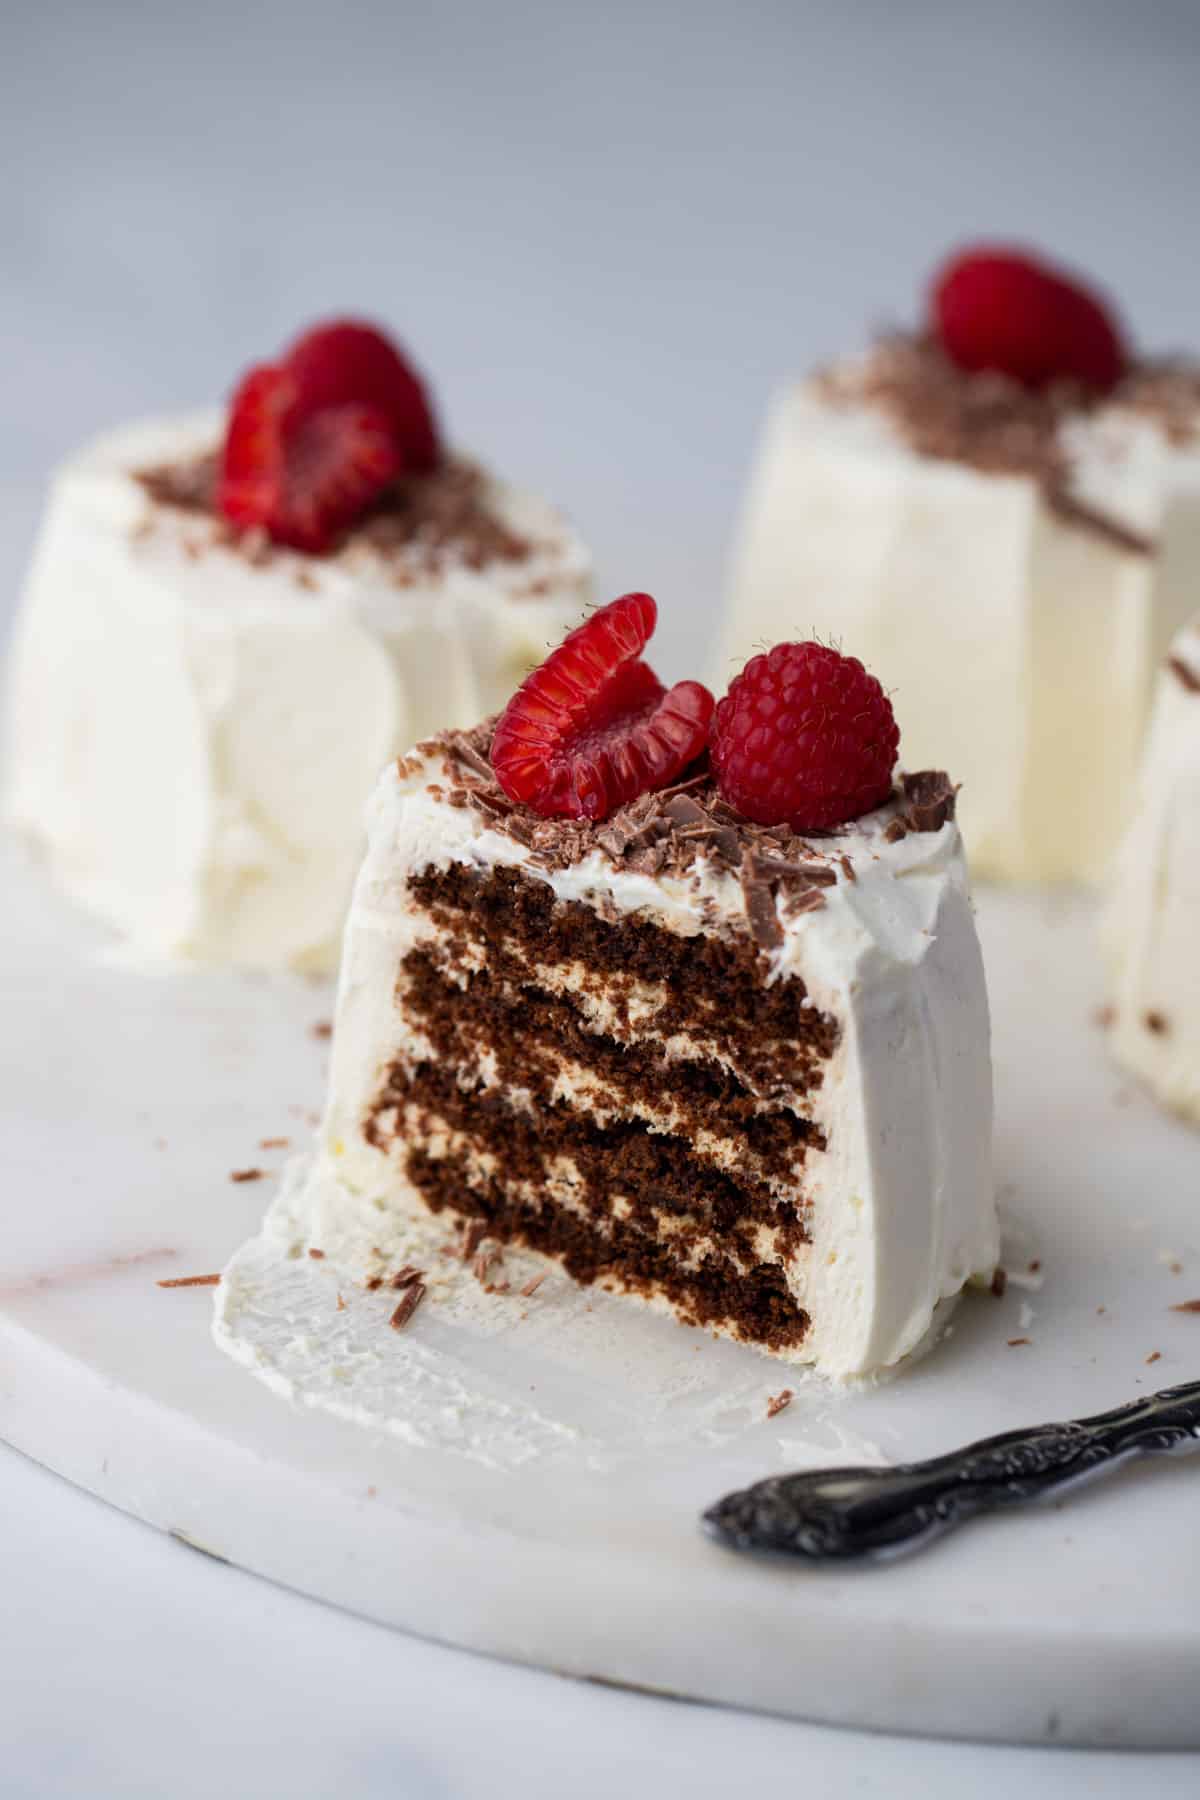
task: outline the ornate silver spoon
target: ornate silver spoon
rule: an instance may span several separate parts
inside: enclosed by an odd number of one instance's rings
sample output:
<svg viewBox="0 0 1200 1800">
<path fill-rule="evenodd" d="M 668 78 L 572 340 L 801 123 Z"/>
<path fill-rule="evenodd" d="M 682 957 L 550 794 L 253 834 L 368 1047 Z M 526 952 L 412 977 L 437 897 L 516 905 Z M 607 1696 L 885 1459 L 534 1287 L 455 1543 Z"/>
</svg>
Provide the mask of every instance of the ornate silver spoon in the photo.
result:
<svg viewBox="0 0 1200 1800">
<path fill-rule="evenodd" d="M 771 1477 L 721 1499 L 703 1514 L 704 1525 L 717 1541 L 736 1550 L 777 1552 L 812 1562 L 861 1558 L 886 1559 L 918 1549 L 978 1514 L 1054 1498 L 1131 1460 L 1159 1454 L 1183 1454 L 1200 1448 L 1200 1381 L 1173 1387 L 1095 1417 L 1004 1433 L 928 1461 L 890 1467 L 844 1467 Z"/>
</svg>

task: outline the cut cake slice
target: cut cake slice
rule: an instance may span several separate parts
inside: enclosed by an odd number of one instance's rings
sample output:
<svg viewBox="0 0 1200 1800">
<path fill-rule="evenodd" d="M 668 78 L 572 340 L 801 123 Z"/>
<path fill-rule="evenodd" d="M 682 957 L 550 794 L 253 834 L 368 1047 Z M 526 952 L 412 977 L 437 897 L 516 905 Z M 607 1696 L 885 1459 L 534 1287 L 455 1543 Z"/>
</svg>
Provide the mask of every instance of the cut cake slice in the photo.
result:
<svg viewBox="0 0 1200 1800">
<path fill-rule="evenodd" d="M 951 785 L 940 773 L 904 777 L 885 806 L 825 837 L 751 825 L 721 801 L 708 774 L 638 799 L 602 823 L 542 818 L 506 797 L 488 764 L 492 727 L 429 740 L 384 773 L 371 806 L 369 846 L 347 925 L 327 1111 L 321 1135 L 322 1199 L 312 1241 L 370 1244 L 378 1257 L 414 1214 L 434 1213 L 554 1257 L 576 1281 L 632 1295 L 687 1322 L 840 1376 L 894 1364 L 925 1339 L 939 1303 L 996 1265 L 987 999 Z"/>
</svg>

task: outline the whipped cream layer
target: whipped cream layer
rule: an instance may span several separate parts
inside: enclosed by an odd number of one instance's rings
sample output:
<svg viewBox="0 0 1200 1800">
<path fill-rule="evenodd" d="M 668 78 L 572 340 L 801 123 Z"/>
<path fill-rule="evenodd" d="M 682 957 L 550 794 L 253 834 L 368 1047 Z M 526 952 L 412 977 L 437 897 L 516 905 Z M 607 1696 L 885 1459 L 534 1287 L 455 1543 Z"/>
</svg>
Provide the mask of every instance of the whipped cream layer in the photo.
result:
<svg viewBox="0 0 1200 1800">
<path fill-rule="evenodd" d="M 1049 422 L 987 417 L 989 390 L 979 390 L 971 430 L 989 435 L 981 456 L 965 430 L 913 431 L 879 390 L 880 356 L 901 354 L 885 346 L 781 392 L 773 405 L 747 496 L 719 665 L 722 675 L 764 643 L 819 634 L 860 658 L 894 696 L 908 766 L 947 761 L 964 783 L 962 823 L 975 875 L 1027 880 L 1096 879 L 1106 871 L 1129 809 L 1155 668 L 1200 592 L 1200 392 L 1193 378 L 1141 377 L 1126 396 L 1087 410 L 1064 405 Z"/>
<path fill-rule="evenodd" d="M 1123 844 L 1103 920 L 1103 939 L 1109 967 L 1112 1010 L 1110 1045 L 1118 1061 L 1144 1081 L 1166 1106 L 1200 1124 L 1200 960 L 1196 940 L 1200 906 L 1200 623 L 1180 633 L 1160 674 L 1134 817 Z"/>
<path fill-rule="evenodd" d="M 700 1172 L 733 1170 L 789 1206 L 808 1235 L 780 1252 L 778 1235 L 762 1226 L 738 1241 L 756 1257 L 780 1259 L 788 1293 L 811 1320 L 802 1341 L 781 1354 L 839 1377 L 884 1368 L 914 1350 L 928 1334 L 937 1306 L 974 1276 L 990 1276 L 998 1255 L 991 1166 L 991 1088 L 987 998 L 957 825 L 899 834 L 899 800 L 810 850 L 829 870 L 818 906 L 797 909 L 781 892 L 768 897 L 775 921 L 752 927 L 744 883 L 702 851 L 683 874 L 621 867 L 599 848 L 558 867 L 461 799 L 462 770 L 444 745 L 433 744 L 384 773 L 371 804 L 368 853 L 354 892 L 342 963 L 328 1104 L 320 1139 L 312 1242 L 353 1275 L 366 1276 L 426 1204 L 404 1167 L 405 1133 L 419 1130 L 432 1153 L 473 1153 L 452 1119 L 431 1145 L 428 1121 L 379 1104 L 391 1068 L 429 1064 L 431 1046 L 405 1005 L 403 969 L 414 952 L 466 986 L 478 968 L 511 969 L 541 1006 L 584 993 L 588 970 L 560 949 L 476 944 L 469 919 L 449 931 L 414 896 L 410 882 L 431 871 L 511 871 L 605 920 L 643 921 L 686 940 L 759 941 L 769 986 L 800 979 L 808 1008 L 837 1022 L 836 1045 L 811 1083 L 797 1060 L 794 1086 L 782 1095 L 808 1136 L 791 1168 L 785 1152 L 758 1153 L 746 1122 L 724 1122 L 718 1105 L 689 1134 Z M 630 969 L 574 1010 L 555 1073 L 555 1096 L 593 1125 L 632 1119 L 679 1142 L 682 1109 L 696 1117 L 685 1082 L 698 1063 L 729 1070 L 764 1107 L 779 1111 L 781 1095 L 757 1066 L 743 1067 L 698 1003 L 694 1019 L 654 1032 L 664 995 L 655 978 Z M 651 1208 L 658 1237 L 678 1240 L 680 1262 L 698 1266 L 710 1255 L 737 1262 L 746 1252 L 676 1212 Z M 484 1050 L 457 1078 L 473 1091 L 490 1087 L 519 1123 L 521 1078 Z M 620 1044 L 666 1058 L 657 1092 L 629 1098 Z M 561 1208 L 582 1211 L 582 1186 L 568 1149 L 555 1163 L 550 1185 Z M 527 1176 L 502 1153 L 475 1148 L 490 1164 L 479 1172 L 517 1189 Z M 638 1195 L 623 1196 L 616 1178 L 609 1215 L 591 1222 L 616 1231 Z M 604 1035 L 606 1062 L 582 1054 L 590 1031 Z M 529 1080 L 541 1079 L 530 1029 Z M 677 1310 L 664 1294 L 641 1294 L 662 1309 Z"/>
<path fill-rule="evenodd" d="M 482 491 L 487 510 L 525 546 L 519 558 L 465 559 L 446 543 L 433 560 L 419 545 L 385 549 L 352 532 L 336 555 L 319 558 L 221 536 L 212 517 L 153 499 L 137 476 L 150 468 L 188 464 L 220 443 L 221 419 L 208 414 L 135 426 L 105 437 L 63 466 L 52 489 L 17 628 L 11 665 L 5 797 L 7 819 L 41 844 L 58 881 L 147 955 L 316 968 L 334 967 L 349 892 L 363 850 L 363 805 L 384 763 L 415 738 L 449 722 L 467 723 L 501 705 L 521 678 L 577 620 L 590 592 L 590 560 L 578 537 L 542 499 L 488 478 Z"/>
</svg>

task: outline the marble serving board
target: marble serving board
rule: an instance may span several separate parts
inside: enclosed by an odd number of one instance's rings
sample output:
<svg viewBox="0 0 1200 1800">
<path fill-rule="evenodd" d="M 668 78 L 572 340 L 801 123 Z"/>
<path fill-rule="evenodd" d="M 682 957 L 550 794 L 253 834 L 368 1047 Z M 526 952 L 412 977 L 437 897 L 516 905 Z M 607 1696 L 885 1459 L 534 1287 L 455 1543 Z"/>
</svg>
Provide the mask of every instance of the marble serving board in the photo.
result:
<svg viewBox="0 0 1200 1800">
<path fill-rule="evenodd" d="M 335 1269 L 254 1240 L 269 1202 L 286 1218 L 285 1167 L 306 1148 L 321 1098 L 333 993 L 328 983 L 136 969 L 49 891 L 38 869 L 9 847 L 2 860 L 4 1230 L 0 1242 L 0 1436 L 83 1487 L 218 1557 L 395 1626 L 585 1677 L 852 1725 L 994 1739 L 1176 1747 L 1200 1745 L 1195 1686 L 1200 1665 L 1200 1458 L 1134 1468 L 1056 1508 L 982 1521 L 910 1561 L 829 1573 L 736 1558 L 707 1542 L 697 1523 L 702 1507 L 732 1486 L 790 1467 L 924 1457 L 985 1433 L 1102 1408 L 1200 1373 L 1200 1317 L 1169 1309 L 1200 1294 L 1200 1140 L 1158 1112 L 1106 1064 L 1090 907 L 1078 898 L 985 893 L 979 907 L 995 1012 L 999 1178 L 1006 1225 L 1007 1293 L 968 1296 L 935 1349 L 899 1379 L 845 1392 L 549 1275 L 533 1296 L 469 1294 L 451 1268 L 452 1305 L 425 1304 L 402 1336 L 387 1329 L 394 1297 L 340 1291 Z M 249 1368 L 222 1354 L 212 1338 L 213 1288 L 160 1288 L 160 1280 L 214 1273 L 242 1246 L 235 1292 L 219 1289 L 224 1331 Z M 346 1397 L 366 1370 L 389 1427 L 363 1427 Z M 769 1419 L 768 1399 L 786 1385 L 795 1398 Z"/>
</svg>

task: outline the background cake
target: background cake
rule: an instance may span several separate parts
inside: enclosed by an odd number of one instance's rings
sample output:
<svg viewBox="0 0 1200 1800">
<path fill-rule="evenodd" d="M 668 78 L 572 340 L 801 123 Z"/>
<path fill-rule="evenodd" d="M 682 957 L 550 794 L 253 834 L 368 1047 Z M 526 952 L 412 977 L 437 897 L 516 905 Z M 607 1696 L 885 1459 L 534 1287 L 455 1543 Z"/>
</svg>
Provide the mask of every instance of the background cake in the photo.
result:
<svg viewBox="0 0 1200 1800">
<path fill-rule="evenodd" d="M 927 326 L 920 333 L 892 336 L 781 392 L 774 402 L 746 501 L 722 645 L 723 674 L 760 644 L 813 629 L 854 646 L 886 675 L 904 715 L 907 753 L 913 762 L 949 760 L 964 784 L 963 822 L 975 874 L 1025 879 L 1095 878 L 1105 872 L 1128 810 L 1155 669 L 1172 635 L 1194 609 L 1200 570 L 1200 373 L 1194 365 L 1137 362 L 1099 302 L 1042 266 L 1010 252 L 981 251 L 952 261 L 934 283 Z"/>
<path fill-rule="evenodd" d="M 590 561 L 578 537 L 550 505 L 442 449 L 423 389 L 396 351 L 369 328 L 340 324 L 310 332 L 278 363 L 255 370 L 242 382 L 227 421 L 212 413 L 120 430 L 71 459 L 54 482 L 14 642 L 4 811 L 42 847 L 60 884 L 120 930 L 139 951 L 254 964 L 332 965 L 362 842 L 362 807 L 384 762 L 437 724 L 471 721 L 500 704 L 517 681 L 578 618 L 590 589 Z"/>
<path fill-rule="evenodd" d="M 1111 985 L 1111 1046 L 1119 1062 L 1142 1079 L 1165 1105 L 1200 1124 L 1200 959 L 1196 947 L 1197 921 L 1200 917 L 1200 626 L 1194 623 L 1179 635 L 1161 672 L 1135 811 L 1121 854 L 1103 922 Z"/>
<path fill-rule="evenodd" d="M 594 616 L 527 683 L 498 726 L 438 736 L 386 771 L 372 802 L 369 847 L 347 926 L 312 1243 L 342 1260 L 358 1245 L 360 1278 L 403 1260 L 406 1222 L 430 1209 L 467 1228 L 469 1246 L 486 1236 L 548 1252 L 579 1281 L 596 1282 L 783 1357 L 841 1374 L 884 1367 L 913 1350 L 928 1331 L 938 1303 L 995 1264 L 987 1001 L 951 787 L 943 775 L 913 775 L 892 787 L 897 738 L 886 697 L 858 663 L 815 646 L 784 646 L 753 664 L 715 714 L 712 767 L 700 762 L 712 700 L 693 682 L 664 693 L 639 658 L 655 617 L 648 596 L 628 596 Z M 866 816 L 803 831 L 754 821 L 748 812 L 777 810 L 782 793 L 823 819 L 867 800 Z"/>
</svg>

